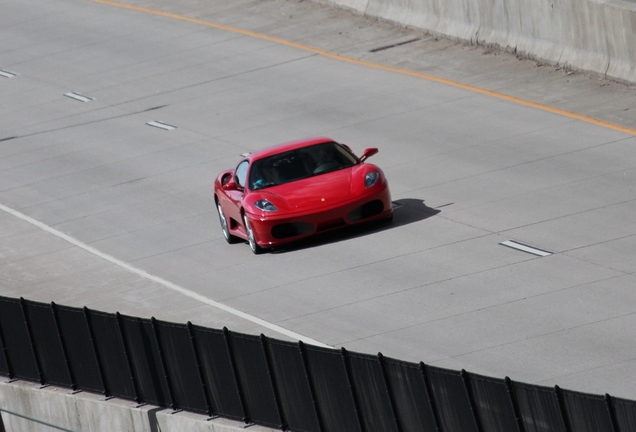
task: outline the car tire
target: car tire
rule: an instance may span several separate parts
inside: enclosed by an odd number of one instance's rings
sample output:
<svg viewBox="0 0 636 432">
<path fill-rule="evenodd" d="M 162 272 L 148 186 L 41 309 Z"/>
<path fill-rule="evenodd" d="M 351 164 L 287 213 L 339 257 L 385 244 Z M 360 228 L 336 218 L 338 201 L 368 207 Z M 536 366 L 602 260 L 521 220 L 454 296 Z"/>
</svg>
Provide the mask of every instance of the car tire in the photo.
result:
<svg viewBox="0 0 636 432">
<path fill-rule="evenodd" d="M 255 234 L 248 219 L 244 213 L 243 218 L 248 239 L 249 246 L 254 254 L 260 254 L 265 250 L 260 246 L 259 246 L 256 240 Z"/>
<path fill-rule="evenodd" d="M 219 217 L 220 222 L 223 235 L 228 244 L 232 244 L 237 242 L 238 238 L 231 234 L 227 218 L 224 214 L 221 204 L 217 202 L 217 210 Z"/>
</svg>

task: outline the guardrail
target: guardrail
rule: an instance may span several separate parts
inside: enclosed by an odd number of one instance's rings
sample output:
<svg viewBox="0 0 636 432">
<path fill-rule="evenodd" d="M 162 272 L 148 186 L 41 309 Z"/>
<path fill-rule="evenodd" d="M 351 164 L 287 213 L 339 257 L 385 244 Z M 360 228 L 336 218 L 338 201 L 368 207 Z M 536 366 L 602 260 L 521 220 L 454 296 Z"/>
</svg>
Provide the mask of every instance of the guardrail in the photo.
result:
<svg viewBox="0 0 636 432">
<path fill-rule="evenodd" d="M 576 392 L 554 387 L 545 387 L 440 368 L 377 356 L 284 341 L 197 326 L 140 318 L 0 296 L 0 374 L 14 378 L 99 393 L 106 396 L 226 418 L 297 432 L 398 432 L 417 431 L 460 432 L 548 432 L 555 431 L 626 432 L 636 430 L 636 401 Z"/>
</svg>

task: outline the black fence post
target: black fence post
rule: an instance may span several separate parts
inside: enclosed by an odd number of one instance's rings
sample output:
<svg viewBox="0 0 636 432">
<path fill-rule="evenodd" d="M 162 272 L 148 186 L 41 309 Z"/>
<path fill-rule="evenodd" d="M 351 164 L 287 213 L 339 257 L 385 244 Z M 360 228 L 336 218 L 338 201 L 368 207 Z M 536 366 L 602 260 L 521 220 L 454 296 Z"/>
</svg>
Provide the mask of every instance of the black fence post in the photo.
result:
<svg viewBox="0 0 636 432">
<path fill-rule="evenodd" d="M 139 390 L 139 385 L 134 370 L 131 357 L 129 352 L 127 339 L 121 323 L 122 318 L 120 313 L 118 311 L 115 315 L 117 327 L 119 331 L 119 335 L 122 341 L 122 346 L 124 354 L 128 367 L 135 395 L 135 401 L 138 405 L 144 403 L 140 395 Z"/>
<path fill-rule="evenodd" d="M 512 382 L 509 377 L 506 376 L 504 380 L 505 384 L 510 400 L 512 406 L 516 422 L 519 432 L 525 432 L 525 427 L 523 423 L 523 420 L 521 416 L 519 406 L 516 395 L 515 395 L 513 387 Z"/>
<path fill-rule="evenodd" d="M 29 339 L 32 355 L 34 359 L 37 369 L 39 381 L 42 386 L 46 385 L 46 379 L 43 374 L 42 369 L 41 362 L 38 355 L 33 336 L 24 298 L 20 296 L 19 302 L 23 316 Z"/>
<path fill-rule="evenodd" d="M 207 409 L 207 413 L 209 417 L 214 417 L 215 415 L 208 393 L 208 387 L 205 379 L 202 365 L 199 353 L 199 348 L 197 344 L 196 338 L 192 323 L 189 320 L 187 323 L 187 328 L 191 343 L 197 367 L 198 374 L 206 405 Z"/>
<path fill-rule="evenodd" d="M 89 309 L 85 305 L 83 308 L 83 314 L 86 326 L 87 326 L 89 337 L 91 344 L 92 351 L 95 357 L 98 369 L 98 373 L 101 385 L 103 392 L 105 398 L 109 398 L 111 394 L 110 393 L 110 389 L 107 388 L 106 382 L 104 376 L 104 370 L 101 358 L 98 351 L 94 332 L 92 324 L 92 320 Z"/>
<path fill-rule="evenodd" d="M 274 399 L 281 422 L 280 429 L 284 430 L 288 430 L 288 424 L 285 413 L 282 407 L 279 389 L 277 385 L 273 370 L 271 364 L 272 363 L 268 347 L 268 341 L 266 336 L 261 333 L 260 336 L 260 340 L 264 355 L 267 371 L 267 373 L 271 383 L 274 395 Z"/>
<path fill-rule="evenodd" d="M 173 409 L 174 411 L 179 410 L 178 403 L 174 398 L 174 394 L 165 358 L 164 352 L 160 335 L 157 326 L 157 320 L 153 317 L 151 317 L 151 326 L 154 335 L 157 342 L 157 346 L 160 364 L 163 370 L 167 388 L 168 396 L 170 400 L 169 407 Z"/>
<path fill-rule="evenodd" d="M 605 393 L 605 400 L 612 427 L 613 432 L 620 432 L 620 430 L 616 416 L 616 415 L 612 398 L 609 394 Z"/>
<path fill-rule="evenodd" d="M 342 360 L 344 365 L 347 379 L 350 391 L 351 398 L 352 398 L 360 431 L 364 432 L 366 431 L 363 420 L 359 402 L 357 397 L 356 392 L 355 386 L 353 382 L 350 363 L 346 349 L 343 346 L 340 351 Z"/>
<path fill-rule="evenodd" d="M 320 432 L 325 431 L 324 423 L 321 412 L 319 404 L 316 396 L 316 392 L 310 370 L 306 351 L 304 343 L 302 341 L 298 341 L 298 346 L 300 353 L 303 367 L 310 391 L 310 394 L 314 408 Z"/>
<path fill-rule="evenodd" d="M 393 391 L 390 385 L 390 382 L 387 376 L 386 367 L 384 357 L 382 353 L 378 352 L 377 356 L 382 376 L 386 389 L 395 426 L 398 432 L 402 432 L 402 428 L 399 421 L 398 417 L 398 413 L 396 408 L 396 404 L 394 398 Z"/>
<path fill-rule="evenodd" d="M 469 403 L 470 408 L 472 413 L 475 426 L 478 432 L 482 432 L 483 431 L 476 406 L 472 389 L 472 385 L 470 379 L 466 370 L 462 369 L 460 373 L 464 386 Z"/>
<path fill-rule="evenodd" d="M 57 307 L 55 303 L 51 301 L 51 311 L 56 328 L 56 332 L 61 346 L 65 364 L 68 374 L 71 380 L 71 389 L 76 392 L 78 387 L 75 375 L 72 370 L 72 366 L 69 359 L 68 352 L 65 341 L 62 331 L 58 316 Z"/>
<path fill-rule="evenodd" d="M 238 396 L 244 416 L 243 419 L 244 423 L 249 424 L 251 421 L 250 415 L 245 401 L 244 392 L 241 387 L 241 383 L 236 365 L 234 353 L 232 347 L 231 339 L 229 330 L 224 326 L 223 331 L 224 338 L 229 355 L 230 363 L 233 373 L 234 379 L 236 383 L 237 388 Z"/>
<path fill-rule="evenodd" d="M 442 428 L 441 423 L 440 416 L 433 391 L 433 389 L 429 379 L 426 365 L 422 362 L 420 362 L 420 369 L 425 385 L 427 392 L 429 405 L 433 414 L 433 418 L 435 423 L 436 429 L 438 432 L 442 432 Z"/>
<path fill-rule="evenodd" d="M 13 380 L 15 376 L 12 365 L 10 361 L 8 353 L 8 349 L 3 333 L 2 325 L 0 321 L 0 346 L 4 360 L 8 370 L 8 376 L 10 380 Z M 0 432 L 2 432 L 2 429 L 0 429 Z"/>
<path fill-rule="evenodd" d="M 568 417 L 567 412 L 563 398 L 562 392 L 561 388 L 557 385 L 555 385 L 554 390 L 562 420 L 563 422 L 565 432 L 572 432 Z"/>
</svg>

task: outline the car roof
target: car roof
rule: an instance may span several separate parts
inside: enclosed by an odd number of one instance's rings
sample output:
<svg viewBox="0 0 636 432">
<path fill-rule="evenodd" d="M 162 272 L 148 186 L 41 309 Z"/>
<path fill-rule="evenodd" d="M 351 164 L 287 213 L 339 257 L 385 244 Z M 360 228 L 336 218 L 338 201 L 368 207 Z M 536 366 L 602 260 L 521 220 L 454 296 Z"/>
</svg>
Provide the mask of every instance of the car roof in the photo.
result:
<svg viewBox="0 0 636 432">
<path fill-rule="evenodd" d="M 281 144 L 261 150 L 260 150 L 249 155 L 246 158 L 253 160 L 261 159 L 261 158 L 273 155 L 287 151 L 309 146 L 317 144 L 329 142 L 333 142 L 334 140 L 324 137 L 318 137 L 314 138 L 306 139 Z"/>
</svg>

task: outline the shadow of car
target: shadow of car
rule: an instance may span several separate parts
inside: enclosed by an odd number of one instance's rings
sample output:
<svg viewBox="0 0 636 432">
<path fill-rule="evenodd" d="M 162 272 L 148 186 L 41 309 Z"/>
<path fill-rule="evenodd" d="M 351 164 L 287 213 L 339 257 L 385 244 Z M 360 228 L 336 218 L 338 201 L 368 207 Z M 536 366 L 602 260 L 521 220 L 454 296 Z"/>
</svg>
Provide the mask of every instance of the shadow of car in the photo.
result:
<svg viewBox="0 0 636 432">
<path fill-rule="evenodd" d="M 429 207 L 420 199 L 407 198 L 398 200 L 392 202 L 393 206 L 393 218 L 389 221 L 377 221 L 358 225 L 354 225 L 335 231 L 331 231 L 320 234 L 278 247 L 272 249 L 271 253 L 285 253 L 305 249 L 317 247 L 368 235 L 422 221 L 428 218 L 439 214 L 441 210 Z"/>
</svg>

